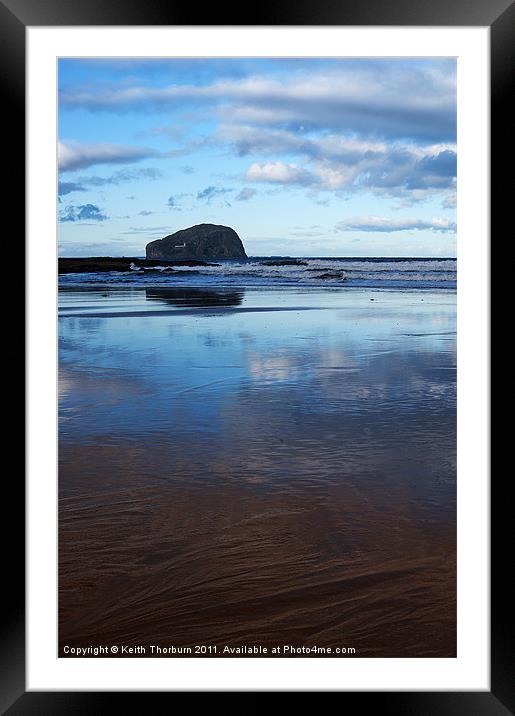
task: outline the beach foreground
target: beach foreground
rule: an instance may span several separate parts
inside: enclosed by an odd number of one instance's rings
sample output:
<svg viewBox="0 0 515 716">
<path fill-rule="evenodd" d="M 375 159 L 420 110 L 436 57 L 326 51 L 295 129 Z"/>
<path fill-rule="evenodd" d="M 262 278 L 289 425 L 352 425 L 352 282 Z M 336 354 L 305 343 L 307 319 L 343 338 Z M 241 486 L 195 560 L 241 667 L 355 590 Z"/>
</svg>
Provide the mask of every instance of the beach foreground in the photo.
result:
<svg viewBox="0 0 515 716">
<path fill-rule="evenodd" d="M 191 647 L 193 656 L 240 656 L 223 652 L 223 647 L 256 646 L 271 650 L 278 645 L 355 649 L 351 657 L 456 657 L 456 297 L 452 291 L 404 291 L 364 289 L 115 288 L 68 287 L 60 292 L 59 571 L 59 656 L 68 656 L 70 648 L 106 645 L 148 648 L 136 656 L 171 656 L 165 649 Z M 195 645 L 216 647 L 217 652 L 194 653 Z"/>
</svg>

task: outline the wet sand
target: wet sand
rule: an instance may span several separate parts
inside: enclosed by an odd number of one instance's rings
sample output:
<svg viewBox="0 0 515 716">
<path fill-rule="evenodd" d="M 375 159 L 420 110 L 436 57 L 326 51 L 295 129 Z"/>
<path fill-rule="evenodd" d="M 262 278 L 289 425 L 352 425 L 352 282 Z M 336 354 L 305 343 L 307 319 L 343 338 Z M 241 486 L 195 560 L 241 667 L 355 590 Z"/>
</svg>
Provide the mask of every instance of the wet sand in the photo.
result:
<svg viewBox="0 0 515 716">
<path fill-rule="evenodd" d="M 356 657 L 452 657 L 456 655 L 455 426 L 455 296 L 449 292 L 325 291 L 157 291 L 134 290 L 62 291 L 60 329 L 59 542 L 59 648 L 104 645 L 216 646 L 219 651 L 226 645 L 354 647 Z"/>
</svg>

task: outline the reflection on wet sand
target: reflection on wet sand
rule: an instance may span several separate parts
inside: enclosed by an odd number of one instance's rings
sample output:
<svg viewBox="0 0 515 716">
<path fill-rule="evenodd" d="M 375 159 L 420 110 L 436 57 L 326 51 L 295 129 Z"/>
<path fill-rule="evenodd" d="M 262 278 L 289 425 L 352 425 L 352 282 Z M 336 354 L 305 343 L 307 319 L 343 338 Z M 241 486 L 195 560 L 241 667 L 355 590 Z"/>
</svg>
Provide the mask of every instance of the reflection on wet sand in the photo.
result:
<svg viewBox="0 0 515 716">
<path fill-rule="evenodd" d="M 335 308 L 316 312 L 263 314 L 192 317 L 131 318 L 121 322 L 95 318 L 68 319 L 61 324 L 59 532 L 59 644 L 79 647 L 94 643 L 167 646 L 242 645 L 344 646 L 357 648 L 356 657 L 455 656 L 455 346 L 453 306 L 419 304 L 400 297 L 371 312 L 356 299 L 334 299 Z"/>
<path fill-rule="evenodd" d="M 174 306 L 203 307 L 222 306 L 237 306 L 241 304 L 243 299 L 244 294 L 244 290 L 206 290 L 185 287 L 183 288 L 145 288 L 146 299 L 152 301 L 159 301 L 166 304 Z"/>
</svg>

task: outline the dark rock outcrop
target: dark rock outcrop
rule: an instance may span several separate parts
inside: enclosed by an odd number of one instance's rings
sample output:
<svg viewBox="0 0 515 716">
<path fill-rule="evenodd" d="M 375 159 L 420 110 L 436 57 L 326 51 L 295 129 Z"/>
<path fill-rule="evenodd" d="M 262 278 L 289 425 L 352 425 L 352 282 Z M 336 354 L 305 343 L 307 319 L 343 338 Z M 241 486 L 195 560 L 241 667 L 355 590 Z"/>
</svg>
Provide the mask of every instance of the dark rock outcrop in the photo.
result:
<svg viewBox="0 0 515 716">
<path fill-rule="evenodd" d="M 279 260 L 265 261 L 261 263 L 266 266 L 305 266 L 309 264 L 307 262 L 300 259 L 277 259 Z"/>
<path fill-rule="evenodd" d="M 328 280 L 339 280 L 343 281 L 347 279 L 344 275 L 343 277 L 343 271 L 334 271 L 332 272 L 328 272 L 322 273 L 315 277 L 315 278 L 319 279 Z"/>
<path fill-rule="evenodd" d="M 146 247 L 146 259 L 166 259 L 170 260 L 177 259 L 230 259 L 247 258 L 242 242 L 237 233 L 231 227 L 209 224 L 201 224 L 174 233 L 161 239 L 150 242 Z"/>
<path fill-rule="evenodd" d="M 216 266 L 217 264 L 196 260 L 179 260 L 175 261 L 161 260 L 157 263 L 155 260 L 141 259 L 137 257 L 100 257 L 74 258 L 60 257 L 58 261 L 58 274 L 101 272 L 127 272 L 138 269 L 151 269 L 157 265 L 170 267 L 177 266 L 186 266 L 190 267 L 205 266 Z"/>
</svg>

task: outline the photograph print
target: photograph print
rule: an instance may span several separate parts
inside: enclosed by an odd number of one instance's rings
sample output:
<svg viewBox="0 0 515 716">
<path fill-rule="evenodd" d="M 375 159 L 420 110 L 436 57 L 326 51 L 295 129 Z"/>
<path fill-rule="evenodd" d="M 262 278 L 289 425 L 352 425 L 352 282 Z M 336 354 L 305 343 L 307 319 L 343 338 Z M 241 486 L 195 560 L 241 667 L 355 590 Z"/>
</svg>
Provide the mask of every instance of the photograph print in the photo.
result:
<svg viewBox="0 0 515 716">
<path fill-rule="evenodd" d="M 456 160 L 456 58 L 69 58 L 58 61 L 59 434 L 58 439 L 58 657 L 451 658 L 456 657 Z"/>
</svg>

